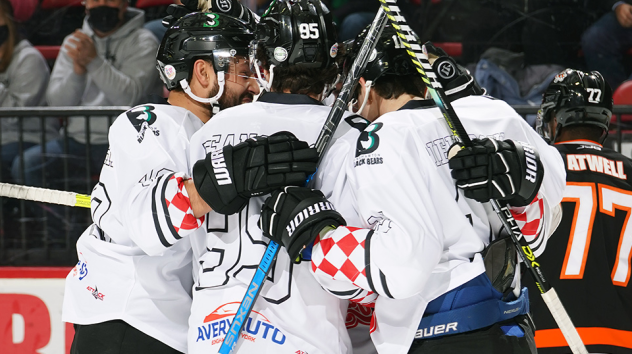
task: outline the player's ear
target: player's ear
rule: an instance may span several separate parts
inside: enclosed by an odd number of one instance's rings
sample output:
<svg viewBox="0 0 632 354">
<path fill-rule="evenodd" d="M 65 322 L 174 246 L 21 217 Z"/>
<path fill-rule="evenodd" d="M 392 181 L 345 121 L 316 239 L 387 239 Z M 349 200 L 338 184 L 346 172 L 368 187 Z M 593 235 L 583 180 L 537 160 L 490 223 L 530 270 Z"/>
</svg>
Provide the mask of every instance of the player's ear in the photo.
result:
<svg viewBox="0 0 632 354">
<path fill-rule="evenodd" d="M 202 59 L 197 59 L 193 66 L 193 76 L 199 83 L 202 87 L 207 88 L 210 86 L 213 86 L 216 81 L 216 76 L 212 65 L 208 62 Z"/>
</svg>

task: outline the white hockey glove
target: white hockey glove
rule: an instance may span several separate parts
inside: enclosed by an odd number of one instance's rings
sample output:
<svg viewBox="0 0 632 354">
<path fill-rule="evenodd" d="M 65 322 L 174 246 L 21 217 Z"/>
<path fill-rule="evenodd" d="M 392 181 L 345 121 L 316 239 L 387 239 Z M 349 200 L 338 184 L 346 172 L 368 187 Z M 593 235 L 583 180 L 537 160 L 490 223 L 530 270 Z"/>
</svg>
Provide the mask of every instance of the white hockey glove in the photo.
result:
<svg viewBox="0 0 632 354">
<path fill-rule="evenodd" d="M 341 225 L 346 225 L 344 218 L 335 210 L 333 206 L 320 191 L 304 187 L 286 187 L 273 193 L 264 203 L 258 224 L 264 235 L 287 249 L 290 259 L 295 260 L 303 248 L 313 242 L 324 227 L 331 227 L 335 228 Z"/>
<path fill-rule="evenodd" d="M 304 185 L 309 175 L 315 172 L 318 155 L 314 148 L 310 148 L 306 142 L 298 140 L 291 132 L 280 132 L 267 137 L 257 136 L 234 146 L 229 145 L 209 153 L 205 159 L 197 161 L 193 168 L 193 178 L 196 189 L 203 200 L 215 211 L 222 214 L 233 214 L 238 212 L 247 204 L 250 197 L 267 194 L 280 187 L 291 185 Z"/>
<path fill-rule="evenodd" d="M 451 175 L 456 181 L 457 187 L 463 189 L 465 196 L 483 203 L 492 199 L 503 200 L 515 207 L 526 206 L 535 198 L 542 182 L 544 170 L 537 151 L 528 144 L 508 140 L 500 141 L 486 138 L 481 140 L 474 138 L 472 147 L 463 148 L 456 144 L 449 149 L 449 166 L 452 170 Z"/>
</svg>

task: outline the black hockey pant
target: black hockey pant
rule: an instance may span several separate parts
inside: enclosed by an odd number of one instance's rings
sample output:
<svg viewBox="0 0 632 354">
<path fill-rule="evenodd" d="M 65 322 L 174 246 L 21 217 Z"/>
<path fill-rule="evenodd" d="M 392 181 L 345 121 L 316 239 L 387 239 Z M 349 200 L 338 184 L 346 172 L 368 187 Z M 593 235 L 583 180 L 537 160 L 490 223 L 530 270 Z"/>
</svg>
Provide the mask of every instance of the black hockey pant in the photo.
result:
<svg viewBox="0 0 632 354">
<path fill-rule="evenodd" d="M 533 354 L 537 353 L 534 338 L 534 329 L 526 315 L 521 315 L 509 320 L 497 323 L 491 326 L 474 331 L 430 339 L 424 339 L 414 340 L 408 354 L 517 354 Z M 505 334 L 501 327 L 518 324 L 524 333 L 524 337 L 519 337 Z"/>
<path fill-rule="evenodd" d="M 182 353 L 157 340 L 143 333 L 121 320 L 114 320 L 101 323 L 88 325 L 74 325 L 75 331 L 73 342 L 71 347 L 70 354 L 178 354 Z"/>
</svg>

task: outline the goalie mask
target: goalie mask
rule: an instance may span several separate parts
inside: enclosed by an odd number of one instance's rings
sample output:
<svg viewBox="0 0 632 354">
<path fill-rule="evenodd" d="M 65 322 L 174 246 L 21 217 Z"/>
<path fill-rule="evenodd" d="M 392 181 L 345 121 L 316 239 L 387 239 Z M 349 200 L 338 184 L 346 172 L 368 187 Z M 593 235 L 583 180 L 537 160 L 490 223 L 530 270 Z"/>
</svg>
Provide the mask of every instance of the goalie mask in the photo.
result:
<svg viewBox="0 0 632 354">
<path fill-rule="evenodd" d="M 255 30 L 255 37 L 250 46 L 250 61 L 252 69 L 263 87 L 269 90 L 273 79 L 273 73 L 274 67 L 299 66 L 306 68 L 326 68 L 333 64 L 338 51 L 338 45 L 336 41 L 336 31 L 331 14 L 325 5 L 318 0 L 274 0 L 268 9 L 261 18 Z M 269 82 L 264 81 L 260 65 L 264 64 L 256 59 L 257 51 L 263 51 L 270 75 Z"/>
<path fill-rule="evenodd" d="M 588 73 L 567 68 L 555 77 L 543 94 L 543 98 L 537 118 L 536 129 L 541 136 L 554 143 L 562 127 L 579 124 L 596 126 L 603 129 L 604 133 L 601 143 L 606 138 L 611 118 L 613 105 L 612 90 L 600 73 L 596 71 Z M 554 116 L 557 122 L 554 136 L 551 136 L 550 123 Z"/>
<path fill-rule="evenodd" d="M 238 54 L 247 58 L 248 45 L 253 37 L 253 31 L 245 22 L 229 16 L 213 13 L 191 13 L 178 20 L 169 28 L 164 36 L 157 54 L 157 68 L 161 78 L 169 91 L 179 86 L 193 99 L 203 103 L 216 104 L 224 91 L 226 73 L 229 69 L 230 63 Z M 193 64 L 200 59 L 210 60 L 217 75 L 219 90 L 216 96 L 209 98 L 201 98 L 192 93 L 188 83 L 192 74 Z"/>
<path fill-rule="evenodd" d="M 352 108 L 357 103 L 357 99 L 353 98 L 349 105 L 349 110 L 354 114 L 362 111 L 366 105 L 371 88 L 378 79 L 385 75 L 405 76 L 414 75 L 418 75 L 417 71 L 395 30 L 390 24 L 386 24 L 379 39 L 376 43 L 375 48 L 369 57 L 369 61 L 364 72 L 361 76 L 365 79 L 365 94 L 361 106 L 355 113 Z M 346 74 L 350 69 L 359 52 L 363 42 L 370 29 L 370 24 L 356 37 L 347 56 L 344 61 L 343 70 Z"/>
</svg>

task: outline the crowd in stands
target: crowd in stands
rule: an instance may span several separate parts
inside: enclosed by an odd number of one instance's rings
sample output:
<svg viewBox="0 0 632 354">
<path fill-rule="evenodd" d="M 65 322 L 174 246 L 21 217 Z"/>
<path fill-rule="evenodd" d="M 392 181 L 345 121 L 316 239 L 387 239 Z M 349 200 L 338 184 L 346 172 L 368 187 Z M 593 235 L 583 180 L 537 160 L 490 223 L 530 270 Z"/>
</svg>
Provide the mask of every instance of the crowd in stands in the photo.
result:
<svg viewBox="0 0 632 354">
<path fill-rule="evenodd" d="M 0 106 L 4 108 L 50 106 L 63 107 L 132 106 L 164 97 L 164 90 L 155 67 L 155 54 L 166 29 L 160 24 L 167 6 L 180 0 L 0 0 Z M 399 4 L 422 40 L 453 43 L 453 55 L 472 71 L 487 92 L 510 103 L 537 105 L 543 91 L 556 73 L 568 66 L 589 70 L 599 70 L 614 89 L 629 79 L 632 59 L 628 52 L 632 45 L 632 1 L 596 0 L 583 2 L 542 0 L 511 1 L 400 0 Z M 87 175 L 97 175 L 107 153 L 109 120 L 104 117 L 71 116 L 63 119 L 56 117 L 0 117 L 2 167 L 0 171 L 0 181 L 55 189 L 80 188 Z M 372 21 L 379 6 L 378 0 L 330 0 L 325 2 L 333 12 L 341 41 L 351 39 Z M 37 48 L 44 45 L 60 46 L 58 54 L 48 62 Z M 263 15 L 271 0 L 243 0 Z M 14 218 L 10 205 L 2 212 L 4 220 Z M 34 202 L 26 213 L 43 214 Z M 51 230 L 68 229 L 51 222 Z M 579 14 L 570 20 L 560 14 Z M 56 213 L 54 206 L 47 211 Z"/>
</svg>

